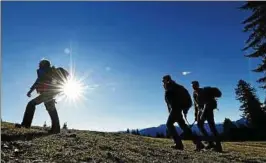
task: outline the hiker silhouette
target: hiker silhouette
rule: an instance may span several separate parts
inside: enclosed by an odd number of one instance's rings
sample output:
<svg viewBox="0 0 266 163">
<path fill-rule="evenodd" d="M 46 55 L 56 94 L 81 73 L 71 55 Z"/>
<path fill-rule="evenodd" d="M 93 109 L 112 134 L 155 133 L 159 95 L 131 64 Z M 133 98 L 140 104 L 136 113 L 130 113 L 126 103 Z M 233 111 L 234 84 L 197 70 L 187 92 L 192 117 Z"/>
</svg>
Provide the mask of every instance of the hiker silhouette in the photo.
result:
<svg viewBox="0 0 266 163">
<path fill-rule="evenodd" d="M 48 132 L 53 133 L 59 133 L 60 131 L 60 124 L 58 115 L 55 104 L 56 104 L 55 97 L 60 91 L 58 88 L 58 84 L 62 83 L 62 81 L 67 80 L 67 77 L 69 74 L 66 70 L 60 67 L 58 68 L 53 67 L 55 66 L 51 66 L 51 62 L 48 60 L 44 59 L 39 62 L 39 68 L 37 71 L 37 78 L 33 85 L 31 87 L 27 94 L 28 97 L 31 97 L 31 94 L 35 89 L 39 95 L 35 98 L 29 101 L 27 105 L 25 110 L 23 119 L 21 124 L 17 124 L 14 126 L 19 127 L 21 127 L 30 128 L 31 126 L 36 107 L 38 105 L 42 103 L 44 103 L 45 106 L 51 119 L 52 126 L 50 131 Z"/>
<path fill-rule="evenodd" d="M 163 86 L 165 90 L 165 101 L 167 105 L 169 113 L 169 114 L 166 125 L 167 129 L 169 133 L 173 138 L 175 145 L 170 147 L 181 150 L 185 149 L 181 139 L 181 138 L 178 134 L 174 125 L 175 122 L 177 122 L 182 130 L 183 130 L 185 134 L 191 137 L 193 142 L 196 146 L 196 151 L 198 151 L 204 148 L 203 144 L 200 140 L 198 136 L 194 135 L 193 135 L 192 131 L 185 122 L 184 117 L 183 119 L 182 110 L 185 116 L 192 105 L 192 102 L 191 97 L 187 90 L 182 86 L 178 84 L 174 81 L 172 80 L 170 75 L 165 75 L 163 78 Z"/>
<path fill-rule="evenodd" d="M 217 106 L 217 102 L 215 98 L 217 97 L 221 97 L 221 93 L 217 88 L 213 87 L 208 87 L 200 88 L 199 82 L 197 81 L 192 81 L 192 87 L 194 91 L 193 94 L 194 105 L 195 111 L 195 121 L 197 121 L 197 125 L 198 127 L 205 137 L 208 137 L 208 133 L 204 127 L 204 123 L 206 119 L 213 135 L 215 138 L 216 144 L 216 146 L 212 140 L 209 140 L 206 149 L 210 149 L 213 148 L 217 151 L 222 151 L 222 148 L 219 134 L 216 128 L 214 119 L 214 115 L 213 110 L 218 107 Z"/>
</svg>

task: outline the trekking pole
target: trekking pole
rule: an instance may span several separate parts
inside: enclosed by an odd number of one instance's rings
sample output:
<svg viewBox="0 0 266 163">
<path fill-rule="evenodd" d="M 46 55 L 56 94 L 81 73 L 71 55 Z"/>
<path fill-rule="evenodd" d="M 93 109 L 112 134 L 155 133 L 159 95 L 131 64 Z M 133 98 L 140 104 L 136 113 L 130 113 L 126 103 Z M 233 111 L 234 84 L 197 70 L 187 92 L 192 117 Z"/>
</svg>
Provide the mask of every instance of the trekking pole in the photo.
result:
<svg viewBox="0 0 266 163">
<path fill-rule="evenodd" d="M 191 129 L 195 123 L 196 121 L 196 120 L 190 125 L 185 115 L 185 119 L 187 123 L 190 127 L 189 128 Z"/>
<path fill-rule="evenodd" d="M 195 121 L 190 125 L 187 120 L 186 120 L 188 124 L 190 129 L 192 128 L 196 121 Z"/>
<path fill-rule="evenodd" d="M 206 110 L 206 106 L 205 106 L 201 114 L 200 119 L 201 120 L 202 120 Z"/>
</svg>

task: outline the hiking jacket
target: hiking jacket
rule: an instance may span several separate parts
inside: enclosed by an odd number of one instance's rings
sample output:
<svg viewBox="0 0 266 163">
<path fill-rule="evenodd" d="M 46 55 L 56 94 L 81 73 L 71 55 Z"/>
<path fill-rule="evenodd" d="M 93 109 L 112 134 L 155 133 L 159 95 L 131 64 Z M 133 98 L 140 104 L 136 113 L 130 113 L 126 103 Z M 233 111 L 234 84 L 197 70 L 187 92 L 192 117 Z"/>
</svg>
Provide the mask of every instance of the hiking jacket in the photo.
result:
<svg viewBox="0 0 266 163">
<path fill-rule="evenodd" d="M 217 104 L 215 98 L 207 94 L 206 93 L 203 88 L 199 88 L 199 90 L 198 91 L 194 91 L 193 94 L 193 99 L 195 111 L 195 115 L 196 117 L 199 110 L 203 110 L 206 104 L 208 104 L 212 106 L 209 108 L 216 108 Z"/>
<path fill-rule="evenodd" d="M 38 69 L 37 72 L 38 77 L 37 78 L 33 85 L 32 85 L 30 89 L 32 90 L 36 89 L 37 93 L 43 94 L 41 93 L 47 92 L 53 89 L 52 83 L 53 77 L 52 72 L 53 74 L 54 68 L 55 67 L 50 67 L 52 68 L 42 69 Z"/>
<path fill-rule="evenodd" d="M 178 84 L 174 81 L 171 81 L 165 85 L 165 100 L 168 106 L 171 106 L 171 109 L 175 110 L 178 109 L 178 110 L 185 109 L 187 105 L 186 103 L 188 100 L 186 98 L 187 94 L 184 95 L 183 89 L 186 89 L 182 87 L 184 86 Z M 189 97 L 190 99 L 190 94 Z M 168 108 L 170 111 L 169 107 Z"/>
</svg>

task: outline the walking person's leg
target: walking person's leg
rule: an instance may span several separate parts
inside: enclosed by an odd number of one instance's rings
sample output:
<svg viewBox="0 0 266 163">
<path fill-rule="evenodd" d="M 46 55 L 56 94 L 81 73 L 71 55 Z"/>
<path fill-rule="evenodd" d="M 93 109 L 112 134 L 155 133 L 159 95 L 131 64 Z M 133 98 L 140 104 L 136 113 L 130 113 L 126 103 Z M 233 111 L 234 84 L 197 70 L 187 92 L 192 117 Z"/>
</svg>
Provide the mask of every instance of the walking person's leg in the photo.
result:
<svg viewBox="0 0 266 163">
<path fill-rule="evenodd" d="M 208 141 L 208 146 L 207 144 L 206 149 L 209 149 L 214 147 L 214 144 L 212 140 L 210 140 L 210 137 L 204 126 L 204 123 L 207 118 L 209 113 L 209 109 L 207 108 L 206 107 L 204 113 L 201 111 L 199 112 L 198 117 L 198 121 L 197 125 L 199 129 L 203 135 Z M 203 114 L 205 115 L 202 115 Z"/>
<path fill-rule="evenodd" d="M 183 144 L 180 137 L 177 132 L 175 127 L 174 124 L 177 120 L 177 115 L 175 114 L 178 114 L 172 111 L 174 110 L 172 110 L 169 115 L 168 118 L 166 125 L 167 129 L 169 133 L 172 137 L 174 141 L 175 145 L 174 147 L 178 149 L 183 150 L 184 146 L 183 148 Z"/>
<path fill-rule="evenodd" d="M 211 131 L 215 139 L 216 144 L 215 149 L 218 151 L 222 151 L 222 147 L 220 139 L 220 136 L 217 130 L 215 123 L 213 110 L 209 110 L 209 111 L 206 115 L 207 120 Z M 214 148 L 214 143 L 213 146 Z"/>
<path fill-rule="evenodd" d="M 188 136 L 192 138 L 192 142 L 196 145 L 196 150 L 198 151 L 204 148 L 204 146 L 200 140 L 198 136 L 194 135 L 191 129 L 185 122 L 184 118 L 183 117 L 181 112 L 179 116 L 178 114 L 178 119 L 177 121 L 179 125 L 179 126 L 183 131 L 184 135 Z"/>
<path fill-rule="evenodd" d="M 53 99 L 51 100 L 50 100 L 44 103 L 45 106 L 51 119 L 51 125 L 52 123 L 51 131 L 49 132 L 55 133 L 59 133 L 60 131 L 60 123 L 57 111 L 55 105 L 55 100 Z"/>
<path fill-rule="evenodd" d="M 36 105 L 38 105 L 42 103 L 42 101 L 43 103 L 45 99 L 44 99 L 43 95 L 41 95 L 37 96 L 37 97 L 33 99 L 29 102 L 28 103 L 26 107 L 26 109 L 24 113 L 23 119 L 21 125 L 23 127 L 30 128 L 31 126 L 35 111 L 36 107 Z"/>
<path fill-rule="evenodd" d="M 198 116 L 197 121 L 197 125 L 200 131 L 203 135 L 204 136 L 208 137 L 208 134 L 205 128 L 204 127 L 204 123 L 206 119 L 206 113 L 205 111 L 203 116 L 202 114 L 204 113 L 201 111 L 200 110 Z"/>
</svg>

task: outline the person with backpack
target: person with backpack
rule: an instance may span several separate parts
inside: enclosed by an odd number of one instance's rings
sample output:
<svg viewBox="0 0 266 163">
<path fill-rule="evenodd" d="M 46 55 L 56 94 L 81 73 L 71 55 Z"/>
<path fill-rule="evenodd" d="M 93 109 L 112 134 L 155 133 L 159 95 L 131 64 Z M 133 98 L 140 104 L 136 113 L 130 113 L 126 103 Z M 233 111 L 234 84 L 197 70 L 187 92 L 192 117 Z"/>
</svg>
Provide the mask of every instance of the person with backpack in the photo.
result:
<svg viewBox="0 0 266 163">
<path fill-rule="evenodd" d="M 66 70 L 60 67 L 59 68 L 55 68 L 55 67 L 51 65 L 50 61 L 44 59 L 39 62 L 39 68 L 37 71 L 37 75 L 38 77 L 35 82 L 32 86 L 27 94 L 28 97 L 31 97 L 31 94 L 35 89 L 39 95 L 35 98 L 33 99 L 27 104 L 23 119 L 21 124 L 17 124 L 14 126 L 19 127 L 21 127 L 30 128 L 33 118 L 35 110 L 37 105 L 44 103 L 45 106 L 51 119 L 52 126 L 50 131 L 48 132 L 53 133 L 59 133 L 60 131 L 60 124 L 58 114 L 55 105 L 56 101 L 55 100 L 55 96 L 59 94 L 60 92 L 59 84 L 62 84 L 63 81 L 66 81 L 69 74 Z"/>
<path fill-rule="evenodd" d="M 165 75 L 163 78 L 163 84 L 165 91 L 165 102 L 166 102 L 169 113 L 168 119 L 166 125 L 167 129 L 169 133 L 173 138 L 175 145 L 170 147 L 181 150 L 183 150 L 184 146 L 181 140 L 181 138 L 178 134 L 174 125 L 176 121 L 185 134 L 193 139 L 192 141 L 196 146 L 196 150 L 198 151 L 204 148 L 203 144 L 196 135 L 193 135 L 192 131 L 185 122 L 182 113 L 183 112 L 185 116 L 186 116 L 189 109 L 192 105 L 192 102 L 191 97 L 188 91 L 182 86 L 178 84 L 174 81 L 172 80 L 170 75 Z"/>
<path fill-rule="evenodd" d="M 197 124 L 200 130 L 203 134 L 204 136 L 208 137 L 208 133 L 204 127 L 204 123 L 206 119 L 212 133 L 215 138 L 216 146 L 213 141 L 209 140 L 206 149 L 210 149 L 213 148 L 217 151 L 220 152 L 222 151 L 222 147 L 221 142 L 219 138 L 219 134 L 216 128 L 215 123 L 213 110 L 217 108 L 217 103 L 216 98 L 217 98 L 221 97 L 222 93 L 221 92 L 218 88 L 214 87 L 208 87 L 200 88 L 199 82 L 197 81 L 192 81 L 192 87 L 194 91 L 193 94 L 194 105 L 195 111 L 195 121 L 197 121 Z"/>
</svg>

